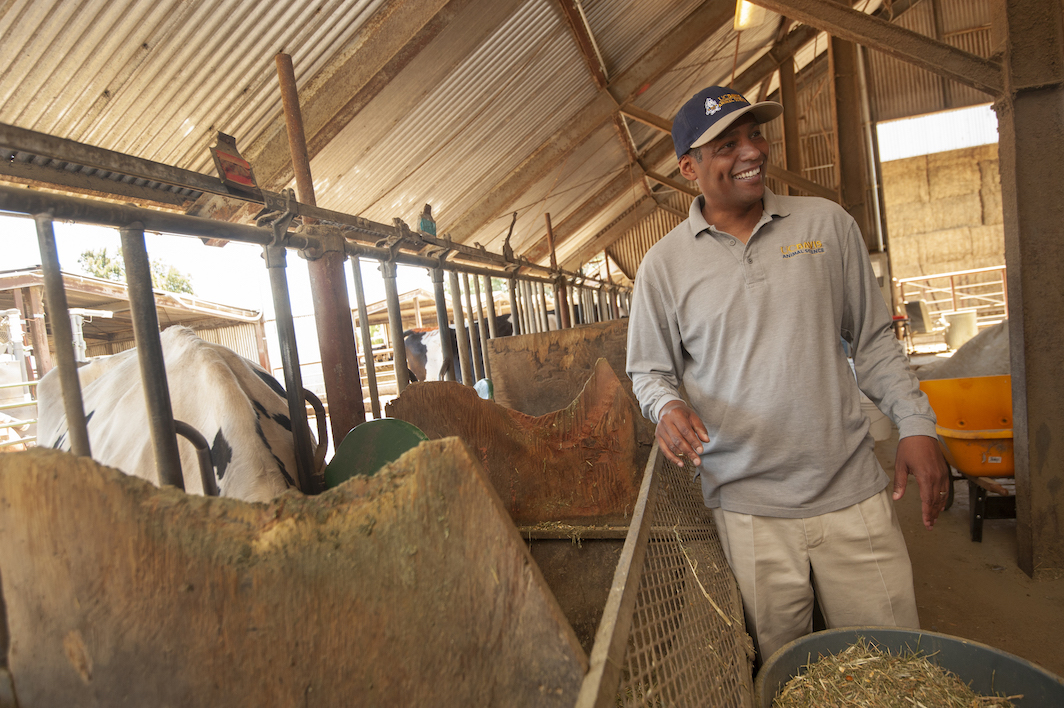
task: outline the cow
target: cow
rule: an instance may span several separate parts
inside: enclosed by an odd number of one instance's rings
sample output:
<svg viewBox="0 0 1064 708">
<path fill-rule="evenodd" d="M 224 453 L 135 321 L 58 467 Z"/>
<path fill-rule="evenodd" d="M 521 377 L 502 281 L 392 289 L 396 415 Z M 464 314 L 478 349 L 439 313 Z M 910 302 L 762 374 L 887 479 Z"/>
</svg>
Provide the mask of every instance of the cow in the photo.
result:
<svg viewBox="0 0 1064 708">
<path fill-rule="evenodd" d="M 221 345 L 205 342 L 187 327 L 173 326 L 162 332 L 161 339 L 173 416 L 197 429 L 208 440 L 220 495 L 250 501 L 269 501 L 289 489 L 299 489 L 293 433 L 284 388 L 262 368 Z M 78 370 L 92 453 L 95 460 L 159 485 L 136 349 L 95 359 Z M 43 376 L 38 387 L 39 426 L 39 446 L 69 450 L 70 444 L 57 369 Z M 178 440 L 186 492 L 202 494 L 203 488 L 194 447 L 181 436 Z M 325 449 L 319 449 L 315 456 L 315 472 L 323 469 Z"/>
<path fill-rule="evenodd" d="M 445 374 L 452 365 L 452 359 L 444 357 L 438 328 L 405 330 L 403 334 L 408 368 L 411 374 L 411 380 L 422 381 L 439 381 L 445 379 Z M 455 327 L 451 326 L 449 330 L 451 350 L 456 358 L 453 361 L 455 372 L 455 380 L 462 383 L 462 374 L 458 358 L 458 341 Z M 474 370 L 484 371 L 478 328 L 473 327 L 474 334 L 471 352 L 475 360 Z M 514 332 L 508 315 L 496 316 L 496 336 L 509 336 Z"/>
</svg>

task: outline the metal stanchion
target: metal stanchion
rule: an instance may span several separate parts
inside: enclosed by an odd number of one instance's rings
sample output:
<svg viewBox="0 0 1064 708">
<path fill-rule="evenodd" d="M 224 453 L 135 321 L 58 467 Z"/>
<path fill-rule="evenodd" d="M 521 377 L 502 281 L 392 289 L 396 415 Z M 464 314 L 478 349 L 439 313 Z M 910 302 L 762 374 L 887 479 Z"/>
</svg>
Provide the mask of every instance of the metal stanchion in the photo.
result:
<svg viewBox="0 0 1064 708">
<path fill-rule="evenodd" d="M 445 368 L 443 374 L 445 380 L 452 381 L 456 380 L 455 367 L 456 354 L 453 350 L 452 341 L 449 335 L 449 325 L 443 281 L 444 277 L 444 272 L 442 268 L 434 268 L 430 270 L 433 282 L 435 301 L 440 343 Z"/>
<path fill-rule="evenodd" d="M 400 305 L 396 282 L 397 267 L 395 261 L 381 261 L 380 266 L 384 283 L 388 312 L 389 324 L 392 334 L 393 362 L 396 377 L 398 393 L 402 393 L 409 382 L 409 373 L 406 360 L 406 354 Z"/>
<path fill-rule="evenodd" d="M 57 362 L 71 448 L 75 455 L 90 457 L 91 453 L 83 402 L 77 369 L 68 306 L 58 257 L 51 215 L 47 214 L 36 214 L 35 219 L 44 278 L 47 315 L 51 322 Z"/>
<path fill-rule="evenodd" d="M 468 274 L 463 272 L 462 275 L 462 280 L 464 288 L 465 306 L 468 317 L 468 326 L 466 332 L 469 339 L 470 347 L 473 353 L 472 360 L 472 366 L 476 380 L 484 378 L 483 361 L 483 352 L 478 343 L 478 335 L 474 329 L 477 325 L 474 318 L 474 313 L 472 305 L 470 283 Z"/>
<path fill-rule="evenodd" d="M 483 378 L 491 379 L 491 373 L 487 350 L 488 330 L 484 315 L 480 289 L 479 280 L 474 276 L 473 281 L 476 304 L 476 311 L 478 323 L 479 336 L 481 351 L 481 357 L 483 361 Z"/>
<path fill-rule="evenodd" d="M 370 395 L 371 413 L 374 419 L 381 419 L 381 411 L 372 346 L 372 340 L 368 318 L 368 311 L 365 299 L 360 267 L 360 259 L 356 257 L 351 258 L 353 282 L 355 293 L 362 344 L 365 370 Z"/>
<path fill-rule="evenodd" d="M 511 313 L 510 316 L 514 335 L 520 335 L 525 333 L 526 331 L 523 327 L 521 322 L 517 291 L 517 278 L 512 276 L 507 280 Z"/>
<path fill-rule="evenodd" d="M 469 341 L 466 333 L 467 329 L 462 304 L 462 297 L 457 272 L 449 271 L 449 277 L 453 310 L 454 314 L 462 383 L 473 386 L 473 372 L 470 359 Z"/>
<path fill-rule="evenodd" d="M 306 494 L 314 494 L 320 492 L 323 485 L 314 476 L 313 454 L 303 392 L 303 388 L 286 273 L 286 252 L 282 241 L 292 216 L 286 215 L 273 222 L 274 242 L 264 247 L 266 266 L 268 270 L 275 312 L 279 346 L 282 360 L 289 413 L 295 444 L 295 453 L 298 477 L 302 491 Z"/>
<path fill-rule="evenodd" d="M 123 254 L 134 335 L 156 465 L 160 482 L 184 490 L 184 481 L 173 416 L 160 337 L 148 255 L 146 250 L 142 225 L 138 223 L 120 229 Z"/>
</svg>

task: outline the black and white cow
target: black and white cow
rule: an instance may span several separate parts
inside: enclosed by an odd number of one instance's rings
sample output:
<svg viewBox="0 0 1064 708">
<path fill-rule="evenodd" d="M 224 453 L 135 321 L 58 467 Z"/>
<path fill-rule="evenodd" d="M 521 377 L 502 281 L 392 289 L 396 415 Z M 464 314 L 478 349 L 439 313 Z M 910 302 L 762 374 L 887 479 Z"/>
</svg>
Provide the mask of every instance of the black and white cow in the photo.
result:
<svg viewBox="0 0 1064 708">
<path fill-rule="evenodd" d="M 458 357 L 458 341 L 455 327 L 451 326 L 449 330 L 451 350 L 454 354 L 454 360 L 444 357 L 440 339 L 440 329 L 418 329 L 404 331 L 404 338 L 408 368 L 412 375 L 412 380 L 423 381 L 437 381 L 444 380 L 446 371 L 453 366 L 455 371 L 455 380 L 462 383 L 462 375 Z M 475 362 L 474 371 L 479 370 L 483 371 L 483 361 L 478 329 L 474 326 L 473 331 L 474 336 L 471 345 L 471 352 Z M 510 336 L 513 330 L 509 315 L 496 316 L 496 336 Z"/>
<path fill-rule="evenodd" d="M 220 495 L 251 501 L 268 501 L 290 488 L 298 488 L 294 442 L 284 389 L 271 375 L 226 347 L 203 341 L 189 328 L 176 326 L 163 331 L 161 339 L 174 418 L 190 424 L 204 436 L 210 446 Z M 136 349 L 112 356 L 96 358 L 79 370 L 93 459 L 159 485 Z M 70 448 L 58 371 L 53 369 L 38 385 L 39 443 L 42 447 Z M 180 435 L 178 439 L 186 492 L 202 494 L 202 483 L 194 447 Z M 319 472 L 324 462 L 324 448 L 317 453 L 314 463 Z"/>
</svg>

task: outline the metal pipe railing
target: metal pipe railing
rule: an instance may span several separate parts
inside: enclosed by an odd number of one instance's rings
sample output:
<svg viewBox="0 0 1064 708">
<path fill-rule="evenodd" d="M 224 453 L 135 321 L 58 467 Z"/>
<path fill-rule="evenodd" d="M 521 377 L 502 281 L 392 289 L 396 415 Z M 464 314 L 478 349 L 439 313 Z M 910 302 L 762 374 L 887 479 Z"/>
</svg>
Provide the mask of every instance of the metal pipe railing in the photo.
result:
<svg viewBox="0 0 1064 708">
<path fill-rule="evenodd" d="M 463 380 L 470 385 L 479 375 L 490 376 L 486 361 L 486 339 L 497 336 L 491 278 L 504 278 L 508 284 L 513 333 L 518 334 L 548 330 L 546 284 L 557 286 L 572 277 L 574 296 L 558 307 L 567 307 L 570 321 L 577 322 L 576 295 L 587 290 L 574 285 L 578 278 L 582 284 L 594 279 L 457 244 L 448 240 L 410 231 L 399 221 L 389 226 L 295 202 L 291 194 L 279 195 L 263 192 L 263 203 L 284 216 L 254 225 L 236 224 L 126 205 L 0 186 L 0 210 L 43 215 L 37 218 L 46 282 L 52 272 L 52 299 L 48 304 L 56 341 L 59 377 L 77 398 L 76 406 L 67 400 L 71 445 L 76 454 L 92 455 L 74 361 L 63 364 L 63 341 L 72 344 L 72 336 L 62 331 L 69 321 L 51 224 L 53 218 L 116 227 L 143 244 L 143 233 L 150 230 L 185 236 L 256 244 L 265 248 L 291 414 L 301 486 L 308 494 L 316 492 L 309 427 L 303 402 L 294 405 L 292 392 L 303 390 L 285 270 L 285 249 L 298 249 L 313 257 L 340 236 L 344 251 L 354 262 L 362 344 L 367 362 L 373 357 L 368 318 L 357 259 L 361 256 L 384 262 L 424 267 L 433 272 L 438 319 L 442 335 L 448 326 L 442 272 L 450 273 L 452 301 L 456 328 L 459 332 L 457 358 L 448 336 L 440 336 L 445 357 L 462 365 Z M 397 387 L 402 391 L 406 366 L 402 343 L 402 321 L 396 296 L 389 301 L 389 321 L 396 336 Z M 381 415 L 374 367 L 366 365 L 373 416 Z M 315 218 L 322 221 L 290 229 L 295 214 Z M 146 396 L 159 399 L 149 407 L 169 406 L 161 392 L 149 393 L 146 386 Z M 466 281 L 464 307 L 457 273 Z M 482 282 L 488 301 L 486 314 L 479 290 Z M 472 356 L 476 339 L 480 344 L 481 358 Z M 467 278 L 473 274 L 475 289 L 471 291 Z M 478 296 L 476 310 L 471 300 L 474 290 Z M 177 460 L 177 456 L 157 451 L 159 455 Z M 169 484 L 176 481 L 172 470 L 168 471 Z M 45 257 L 50 239 L 52 259 Z M 155 340 L 159 335 L 156 317 Z M 439 246 L 435 252 L 425 246 Z M 166 381 L 161 375 L 152 381 Z M 157 369 L 161 364 L 148 362 Z"/>
<path fill-rule="evenodd" d="M 434 295 L 442 359 L 444 363 L 444 372 L 434 372 L 443 376 L 444 380 L 456 381 L 455 364 L 456 354 L 452 346 L 452 341 L 449 335 L 449 326 L 443 281 L 444 273 L 443 268 L 433 268 L 431 272 L 434 290 Z"/>
<path fill-rule="evenodd" d="M 184 490 L 184 481 L 161 343 L 149 262 L 142 226 L 138 223 L 120 229 L 133 328 L 153 450 L 160 483 Z"/>
<path fill-rule="evenodd" d="M 473 280 L 480 345 L 483 373 L 483 378 L 491 379 L 491 370 L 487 352 L 488 330 L 486 319 L 484 314 L 480 289 L 479 279 L 474 276 Z"/>
<path fill-rule="evenodd" d="M 403 335 L 404 331 L 401 318 L 401 309 L 396 282 L 396 264 L 392 261 L 381 261 L 380 268 L 383 278 L 387 302 L 390 329 L 392 333 L 393 363 L 395 370 L 398 391 L 400 395 L 409 383 L 409 370 L 407 364 L 405 343 Z"/>
<path fill-rule="evenodd" d="M 270 279 L 271 291 L 275 312 L 279 346 L 282 358 L 289 414 L 293 434 L 298 476 L 301 489 L 306 494 L 315 494 L 322 485 L 313 476 L 313 454 L 305 405 L 302 395 L 303 387 L 286 273 L 286 251 L 278 242 L 264 248 L 266 264 Z M 280 224 L 275 223 L 275 230 L 281 234 Z"/>
<path fill-rule="evenodd" d="M 358 319 L 363 349 L 364 365 L 370 396 L 372 417 L 379 420 L 381 413 L 376 375 L 376 368 L 373 364 L 373 355 L 372 340 L 368 318 L 368 311 L 363 287 L 360 263 L 359 257 L 351 257 L 352 275 L 358 313 Z"/>
<path fill-rule="evenodd" d="M 468 337 L 459 284 L 458 276 L 455 271 L 450 271 L 449 275 L 452 305 L 455 318 L 455 325 L 461 375 L 461 381 L 467 385 L 473 384 L 473 374 Z"/>
<path fill-rule="evenodd" d="M 45 301 L 52 320 L 53 339 L 56 350 L 56 363 L 58 368 L 71 451 L 76 455 L 91 457 L 91 448 L 87 430 L 87 424 L 75 357 L 73 338 L 66 295 L 59 263 L 51 213 L 36 213 L 35 218 L 45 284 Z M 0 195 L 9 188 L 0 187 Z M 0 198 L 0 208 L 4 207 Z M 38 206 L 45 207 L 42 201 Z"/>
</svg>

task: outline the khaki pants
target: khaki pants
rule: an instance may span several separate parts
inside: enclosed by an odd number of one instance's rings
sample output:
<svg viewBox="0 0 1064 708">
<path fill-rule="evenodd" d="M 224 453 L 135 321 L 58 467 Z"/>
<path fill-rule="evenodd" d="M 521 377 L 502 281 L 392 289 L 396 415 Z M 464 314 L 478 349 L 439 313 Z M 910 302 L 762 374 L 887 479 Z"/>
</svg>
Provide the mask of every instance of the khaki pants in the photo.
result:
<svg viewBox="0 0 1064 708">
<path fill-rule="evenodd" d="M 742 595 L 747 624 L 763 662 L 784 645 L 812 631 L 813 584 L 828 628 L 868 625 L 919 628 L 911 565 L 890 494 L 887 490 L 848 508 L 806 519 L 790 519 L 755 516 L 713 509 L 724 552 L 737 580 Z"/>
</svg>

